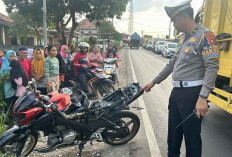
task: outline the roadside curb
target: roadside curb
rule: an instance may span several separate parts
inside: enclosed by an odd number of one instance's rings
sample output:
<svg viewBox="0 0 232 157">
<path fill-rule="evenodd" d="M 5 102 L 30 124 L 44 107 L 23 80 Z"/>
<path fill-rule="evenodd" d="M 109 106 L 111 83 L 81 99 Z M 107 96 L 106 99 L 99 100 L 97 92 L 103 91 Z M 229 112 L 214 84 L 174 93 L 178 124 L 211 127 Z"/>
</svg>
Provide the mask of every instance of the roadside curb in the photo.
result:
<svg viewBox="0 0 232 157">
<path fill-rule="evenodd" d="M 141 110 L 142 118 L 145 129 L 147 140 L 148 142 L 151 155 L 151 157 L 161 157 L 161 155 L 157 142 L 154 132 L 152 127 L 151 122 L 148 115 L 144 101 L 143 96 L 140 96 L 138 99 L 139 106 L 145 109 Z M 134 82 L 138 82 L 136 76 L 135 72 L 131 58 L 130 53 L 130 48 L 128 51 L 128 58 L 129 60 L 132 73 L 132 77 Z"/>
</svg>

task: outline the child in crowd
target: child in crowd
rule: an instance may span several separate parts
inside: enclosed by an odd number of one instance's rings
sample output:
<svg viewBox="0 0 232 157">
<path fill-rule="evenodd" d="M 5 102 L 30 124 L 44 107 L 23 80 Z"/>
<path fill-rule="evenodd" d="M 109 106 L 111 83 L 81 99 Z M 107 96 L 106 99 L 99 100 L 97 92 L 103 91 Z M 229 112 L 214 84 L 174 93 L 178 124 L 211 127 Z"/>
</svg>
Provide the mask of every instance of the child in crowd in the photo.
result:
<svg viewBox="0 0 232 157">
<path fill-rule="evenodd" d="M 55 46 L 51 45 L 48 46 L 49 55 L 45 60 L 44 67 L 45 65 L 45 77 L 47 85 L 47 89 L 48 93 L 59 90 L 60 83 L 59 74 L 59 62 L 57 58 L 56 59 L 57 53 L 57 48 Z"/>
<path fill-rule="evenodd" d="M 120 59 L 120 57 L 116 49 L 114 49 L 114 46 L 111 42 L 108 46 L 107 50 L 105 52 L 104 58 L 117 58 L 118 62 Z M 117 68 L 116 67 L 115 77 L 115 81 L 118 85 L 118 89 L 119 87 L 119 83 L 118 68 L 118 63 L 116 62 L 115 64 Z"/>
</svg>

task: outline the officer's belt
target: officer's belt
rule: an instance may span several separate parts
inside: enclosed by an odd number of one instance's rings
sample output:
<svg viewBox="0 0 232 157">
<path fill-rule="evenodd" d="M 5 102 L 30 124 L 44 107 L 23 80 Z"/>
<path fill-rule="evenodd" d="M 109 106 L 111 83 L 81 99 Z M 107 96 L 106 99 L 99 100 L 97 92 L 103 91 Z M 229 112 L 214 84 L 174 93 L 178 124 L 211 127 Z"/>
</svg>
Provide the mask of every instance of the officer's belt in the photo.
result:
<svg viewBox="0 0 232 157">
<path fill-rule="evenodd" d="M 199 86 L 203 84 L 203 80 L 198 80 L 194 81 L 172 81 L 173 88 L 174 87 L 190 87 Z"/>
</svg>

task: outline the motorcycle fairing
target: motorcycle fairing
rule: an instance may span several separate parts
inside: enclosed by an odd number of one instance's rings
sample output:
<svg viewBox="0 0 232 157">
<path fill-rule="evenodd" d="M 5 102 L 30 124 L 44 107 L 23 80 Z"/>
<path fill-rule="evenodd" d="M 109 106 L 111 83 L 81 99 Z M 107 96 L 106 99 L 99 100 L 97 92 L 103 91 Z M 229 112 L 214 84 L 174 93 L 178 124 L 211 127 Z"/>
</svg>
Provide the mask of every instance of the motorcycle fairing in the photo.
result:
<svg viewBox="0 0 232 157">
<path fill-rule="evenodd" d="M 65 94 L 56 94 L 49 100 L 52 102 L 57 102 L 58 108 L 58 110 L 62 110 L 66 108 L 68 107 L 66 106 L 69 106 L 71 102 L 70 97 L 69 95 Z"/>
<path fill-rule="evenodd" d="M 20 136 L 21 135 L 16 133 L 16 132 L 21 130 L 22 129 L 17 126 L 15 126 L 13 127 L 5 132 L 5 133 L 0 136 L 0 150 L 1 148 L 1 147 L 11 140 L 16 138 Z"/>
</svg>

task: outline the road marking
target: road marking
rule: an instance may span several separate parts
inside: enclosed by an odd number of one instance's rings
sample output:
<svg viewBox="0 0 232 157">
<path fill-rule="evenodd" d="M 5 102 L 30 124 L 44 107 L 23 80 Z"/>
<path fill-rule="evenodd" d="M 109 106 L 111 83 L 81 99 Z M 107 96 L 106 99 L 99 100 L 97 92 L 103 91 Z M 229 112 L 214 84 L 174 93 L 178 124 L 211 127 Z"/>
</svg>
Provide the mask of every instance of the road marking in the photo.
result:
<svg viewBox="0 0 232 157">
<path fill-rule="evenodd" d="M 140 108 L 141 107 L 145 109 L 141 110 L 142 118 L 145 129 L 146 134 L 148 142 L 151 155 L 151 157 L 161 157 L 161 155 L 157 142 L 153 129 L 151 123 L 144 101 L 143 96 L 140 96 L 138 99 Z M 129 51 L 129 57 L 130 65 L 132 70 L 132 74 L 133 80 L 134 82 L 138 82 L 136 76 L 135 72 L 131 58 L 130 53 L 130 48 Z"/>
</svg>

